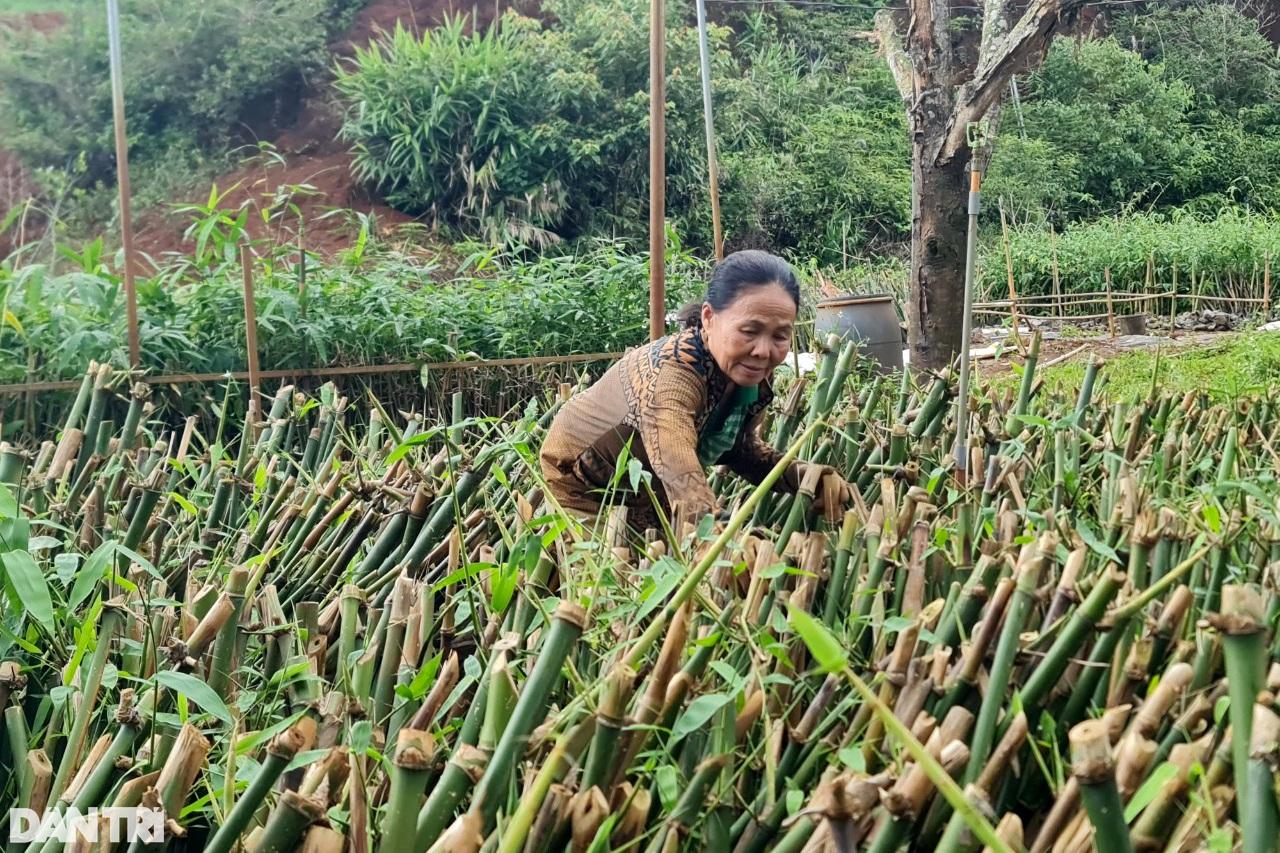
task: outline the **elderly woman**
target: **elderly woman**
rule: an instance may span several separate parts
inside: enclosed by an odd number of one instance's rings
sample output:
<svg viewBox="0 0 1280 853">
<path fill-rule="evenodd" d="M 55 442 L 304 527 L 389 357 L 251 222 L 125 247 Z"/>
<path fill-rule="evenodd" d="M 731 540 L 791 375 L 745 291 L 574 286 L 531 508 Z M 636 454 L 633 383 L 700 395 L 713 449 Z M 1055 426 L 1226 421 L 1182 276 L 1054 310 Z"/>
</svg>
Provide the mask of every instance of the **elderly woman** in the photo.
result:
<svg viewBox="0 0 1280 853">
<path fill-rule="evenodd" d="M 628 353 L 585 392 L 570 400 L 554 419 L 541 452 L 541 466 L 551 492 L 564 508 L 594 515 L 615 475 L 624 447 L 654 475 L 652 487 L 663 511 L 669 515 L 673 501 L 681 501 L 696 519 L 717 507 L 706 477 L 706 467 L 723 464 L 752 483 L 759 483 L 782 456 L 758 435 L 763 414 L 772 399 L 771 376 L 788 355 L 799 306 L 799 284 L 788 263 L 768 252 L 749 250 L 731 254 L 714 269 L 704 300 L 681 311 L 682 330 Z M 618 490 L 629 508 L 629 522 L 636 530 L 656 526 L 656 514 L 646 491 L 630 492 L 625 475 Z M 795 493 L 807 463 L 793 462 L 774 489 Z M 841 479 L 836 493 L 848 495 L 847 486 Z M 824 466 L 823 478 L 840 476 Z"/>
</svg>

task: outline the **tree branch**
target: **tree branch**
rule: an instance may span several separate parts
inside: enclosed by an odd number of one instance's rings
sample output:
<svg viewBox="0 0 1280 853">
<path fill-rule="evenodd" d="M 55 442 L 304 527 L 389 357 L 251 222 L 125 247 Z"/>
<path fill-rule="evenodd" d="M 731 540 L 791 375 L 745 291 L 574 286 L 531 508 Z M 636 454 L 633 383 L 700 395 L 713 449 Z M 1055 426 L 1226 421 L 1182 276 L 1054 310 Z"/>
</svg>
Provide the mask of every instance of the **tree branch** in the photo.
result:
<svg viewBox="0 0 1280 853">
<path fill-rule="evenodd" d="M 966 146 L 966 128 L 969 123 L 980 121 L 1001 98 L 1012 75 L 1034 59 L 1038 61 L 1047 49 L 1053 34 L 1064 16 L 1084 5 L 1087 0 L 1034 0 L 1016 24 L 1006 33 L 1000 34 L 1000 17 L 1008 11 L 1010 0 L 987 0 L 987 14 L 994 16 L 992 21 L 984 21 L 983 46 L 973 79 L 964 86 L 959 96 L 946 141 L 939 154 L 940 161 L 946 162 Z"/>
<path fill-rule="evenodd" d="M 949 0 L 910 0 L 909 10 L 910 20 L 907 30 L 906 49 L 914 65 L 917 76 L 927 85 L 932 80 L 949 80 L 951 75 L 952 55 L 950 26 L 951 18 Z"/>
<path fill-rule="evenodd" d="M 903 101 L 909 105 L 915 97 L 915 70 L 912 62 L 904 48 L 903 43 L 893 11 L 886 8 L 877 12 L 874 19 L 875 23 L 874 30 L 867 35 L 877 43 L 886 60 Z"/>
<path fill-rule="evenodd" d="M 987 56 L 993 44 L 1009 32 L 1014 11 L 1013 4 L 1010 0 L 984 0 L 982 28 L 979 56 L 979 62 Z"/>
</svg>

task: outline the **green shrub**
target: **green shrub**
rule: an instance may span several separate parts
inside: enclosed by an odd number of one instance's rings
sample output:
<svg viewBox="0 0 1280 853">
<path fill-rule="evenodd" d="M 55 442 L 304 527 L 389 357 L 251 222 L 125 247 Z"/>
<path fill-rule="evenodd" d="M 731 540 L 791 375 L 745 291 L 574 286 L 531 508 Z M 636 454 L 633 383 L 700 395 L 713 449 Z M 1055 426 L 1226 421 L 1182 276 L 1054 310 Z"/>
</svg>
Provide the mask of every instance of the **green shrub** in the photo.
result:
<svg viewBox="0 0 1280 853">
<path fill-rule="evenodd" d="M 1273 211 L 1280 206 L 1280 60 L 1253 20 L 1227 4 L 1193 2 L 1112 16 L 1110 38 L 1080 43 L 1059 39 L 1051 50 L 1043 67 L 1021 84 L 1023 105 L 1020 122 L 1016 110 L 1007 110 L 986 188 L 1022 217 L 1068 220 L 1138 208 L 1169 210 L 1179 208 L 1210 217 L 1226 205 Z"/>
<path fill-rule="evenodd" d="M 725 227 L 732 247 L 785 248 L 799 255 L 835 264 L 847 253 L 859 253 L 875 243 L 902 240 L 910 231 L 910 168 L 902 106 L 884 64 L 868 49 L 845 53 L 847 65 L 806 57 L 796 45 L 773 42 L 751 54 L 741 75 L 724 81 L 717 114 L 717 128 L 724 147 L 721 179 Z M 710 242 L 698 231 L 691 229 L 700 245 Z"/>
<path fill-rule="evenodd" d="M 1280 94 L 1280 56 L 1259 30 L 1258 22 L 1230 4 L 1197 2 L 1184 8 L 1173 8 L 1161 4 L 1134 14 L 1116 16 L 1115 35 L 1121 43 L 1132 45 L 1145 60 L 1162 65 L 1165 76 L 1185 83 L 1195 94 L 1196 119 L 1214 112 L 1231 117 L 1247 107 L 1273 102 Z"/>
<path fill-rule="evenodd" d="M 562 136 L 563 123 L 546 108 L 551 93 L 545 75 L 536 69 L 533 54 L 519 43 L 520 26 L 513 17 L 506 26 L 472 34 L 465 32 L 465 19 L 455 19 L 417 38 L 398 26 L 387 42 L 374 42 L 355 54 L 356 71 L 339 70 L 337 90 L 353 104 L 340 135 L 353 144 L 355 176 L 374 185 L 388 202 L 403 211 L 431 214 L 435 219 L 482 231 L 489 223 L 521 223 L 541 231 L 563 218 L 567 191 L 559 172 L 569 166 L 569 141 Z"/>
<path fill-rule="evenodd" d="M 1023 121 L 1028 138 L 1043 140 L 1042 156 L 1049 162 L 1065 159 L 1075 169 L 1068 211 L 1077 214 L 1110 210 L 1131 202 L 1156 199 L 1187 180 L 1196 148 L 1186 116 L 1194 94 L 1186 84 L 1165 77 L 1158 67 L 1149 66 L 1141 57 L 1110 39 L 1077 43 L 1063 39 L 1055 40 L 1042 69 L 1027 81 L 1028 96 L 1023 102 Z M 1019 129 L 1006 121 L 1002 140 L 995 150 L 991 171 L 997 185 L 1014 183 L 1019 165 L 1017 159 L 1027 146 L 1005 144 Z M 1050 184 L 1038 202 L 1046 207 L 1065 194 L 1061 185 Z"/>
<path fill-rule="evenodd" d="M 647 5 L 637 0 L 550 0 L 542 8 L 556 23 L 550 26 L 510 13 L 484 32 L 466 33 L 464 20 L 453 20 L 417 39 L 398 29 L 389 40 L 358 51 L 352 65 L 339 71 L 337 87 L 350 105 L 341 135 L 354 146 L 356 175 L 374 185 L 393 205 L 410 212 L 428 214 L 440 224 L 490 239 L 545 242 L 623 228 L 640 234 L 646 205 L 648 136 Z M 678 187 L 695 164 L 690 147 L 699 107 L 694 31 L 674 26 L 669 34 L 669 172 L 671 184 Z"/>
<path fill-rule="evenodd" d="M 125 93 L 131 157 L 143 162 L 162 161 L 170 151 L 197 147 L 212 151 L 241 136 L 247 123 L 267 126 L 298 102 L 306 76 L 323 68 L 329 36 L 345 24 L 364 0 L 143 0 L 122 5 L 121 30 Z M 0 29 L 0 142 L 31 166 L 70 169 L 89 185 L 108 176 L 115 167 L 106 22 L 97 4 L 75 8 L 67 25 L 50 36 Z"/>
<path fill-rule="evenodd" d="M 638 240 L 646 233 L 648 185 L 648 4 L 642 0 L 550 0 L 542 5 L 546 24 L 508 14 L 496 30 L 468 35 L 456 20 L 416 40 L 402 31 L 362 52 L 339 76 L 338 86 L 349 105 L 342 135 L 355 146 L 357 175 L 377 187 L 393 205 L 489 240 L 551 241 L 601 233 Z M 758 246 L 831 260 L 875 241 L 902 239 L 908 226 L 909 168 L 901 104 L 884 65 L 865 44 L 853 46 L 853 18 L 838 14 L 843 37 L 828 57 L 815 44 L 772 32 L 772 18 L 756 15 L 731 45 L 728 29 L 711 27 L 713 80 L 725 231 L 729 247 Z M 677 6 L 668 13 L 667 208 L 670 219 L 691 244 L 706 249 L 712 245 L 696 37 L 686 8 Z"/>
</svg>

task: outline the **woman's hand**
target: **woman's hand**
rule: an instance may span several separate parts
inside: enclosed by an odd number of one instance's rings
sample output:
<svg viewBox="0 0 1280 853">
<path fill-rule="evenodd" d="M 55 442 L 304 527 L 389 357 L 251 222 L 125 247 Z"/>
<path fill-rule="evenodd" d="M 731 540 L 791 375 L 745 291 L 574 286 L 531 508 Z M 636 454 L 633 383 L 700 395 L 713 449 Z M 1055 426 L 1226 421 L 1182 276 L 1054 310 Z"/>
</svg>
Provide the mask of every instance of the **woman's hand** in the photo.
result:
<svg viewBox="0 0 1280 853">
<path fill-rule="evenodd" d="M 841 520 L 844 511 L 852 501 L 852 486 L 846 482 L 836 469 L 827 465 L 815 466 L 808 464 L 821 470 L 820 478 L 811 507 L 813 511 L 824 514 L 829 523 L 838 524 Z"/>
</svg>

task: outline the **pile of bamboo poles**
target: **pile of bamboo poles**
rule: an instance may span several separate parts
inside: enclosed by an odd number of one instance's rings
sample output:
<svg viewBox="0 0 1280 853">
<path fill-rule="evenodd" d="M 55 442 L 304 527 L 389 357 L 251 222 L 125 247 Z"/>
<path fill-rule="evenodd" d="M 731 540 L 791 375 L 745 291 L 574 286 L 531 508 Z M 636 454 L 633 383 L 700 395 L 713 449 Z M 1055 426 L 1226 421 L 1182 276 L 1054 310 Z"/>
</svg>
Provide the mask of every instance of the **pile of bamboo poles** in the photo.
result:
<svg viewBox="0 0 1280 853">
<path fill-rule="evenodd" d="M 768 435 L 787 455 L 758 487 L 715 471 L 728 521 L 674 517 L 659 530 L 627 532 L 625 507 L 609 507 L 591 524 L 559 511 L 539 480 L 536 450 L 559 399 L 498 421 L 391 414 L 374 403 L 366 414 L 326 386 L 314 400 L 282 388 L 259 423 L 152 433 L 145 385 L 134 388 L 123 424 L 105 423 L 106 372 L 91 372 L 58 435 L 31 450 L 0 449 L 0 523 L 8 603 L 0 636 L 0 803 L 46 814 L 114 805 L 162 810 L 169 841 L 115 847 L 269 851 L 828 850 L 1195 850 L 1207 844 L 1275 850 L 1280 759 L 1280 574 L 1280 456 L 1271 443 L 1280 415 L 1275 395 L 1224 408 L 1192 395 L 1102 404 L 1096 365 L 1075 400 L 1047 399 L 1037 384 L 1034 341 L 1016 394 L 979 396 L 971 407 L 970 485 L 957 484 L 948 471 L 955 415 L 950 378 L 861 381 L 853 348 L 828 345 L 814 381 L 791 386 Z M 816 476 L 792 496 L 769 491 L 795 457 L 838 467 L 856 488 L 852 508 L 816 514 Z M 643 476 L 622 461 L 614 497 L 645 492 Z M 52 852 L 58 841 L 8 847 Z"/>
</svg>

